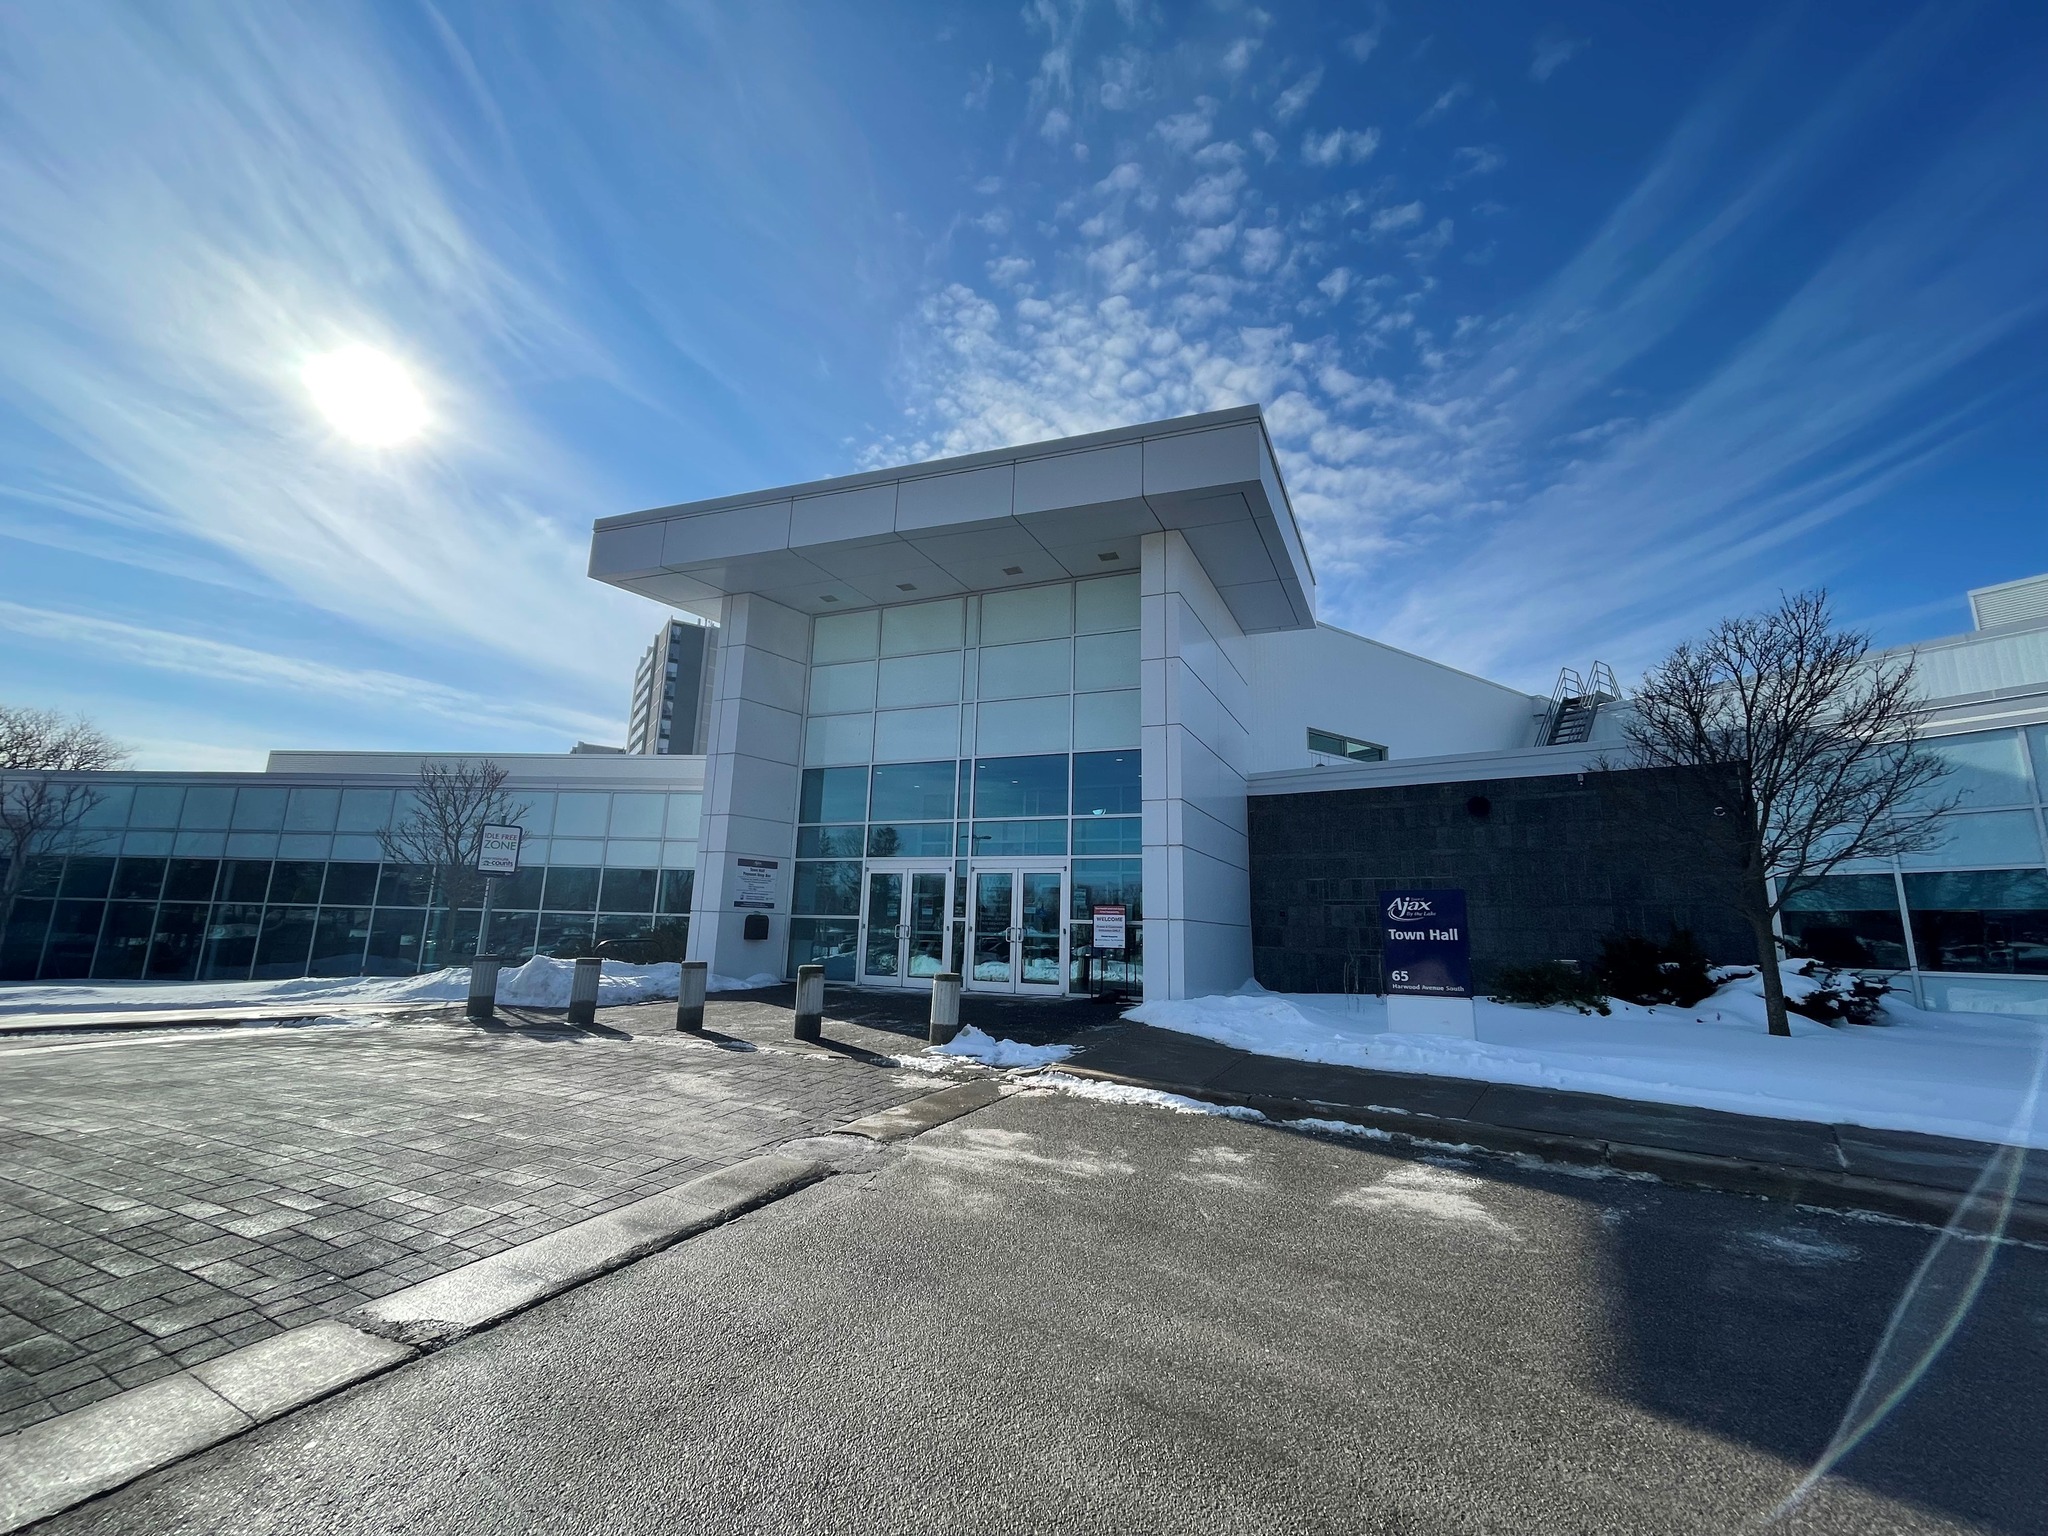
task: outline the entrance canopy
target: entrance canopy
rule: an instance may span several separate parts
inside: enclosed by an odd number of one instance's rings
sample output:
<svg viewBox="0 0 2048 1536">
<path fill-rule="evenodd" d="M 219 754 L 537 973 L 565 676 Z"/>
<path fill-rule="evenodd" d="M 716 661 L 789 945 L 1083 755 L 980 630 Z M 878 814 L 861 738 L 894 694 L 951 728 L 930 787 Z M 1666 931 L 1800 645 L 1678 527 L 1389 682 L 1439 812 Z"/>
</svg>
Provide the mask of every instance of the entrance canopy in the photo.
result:
<svg viewBox="0 0 2048 1536">
<path fill-rule="evenodd" d="M 1178 529 L 1245 633 L 1314 627 L 1314 579 L 1258 407 L 1247 406 L 1151 424 L 601 519 L 593 529 L 591 577 L 715 620 L 724 595 L 753 592 L 804 613 L 825 613 L 1138 569 L 1143 535 Z"/>
</svg>

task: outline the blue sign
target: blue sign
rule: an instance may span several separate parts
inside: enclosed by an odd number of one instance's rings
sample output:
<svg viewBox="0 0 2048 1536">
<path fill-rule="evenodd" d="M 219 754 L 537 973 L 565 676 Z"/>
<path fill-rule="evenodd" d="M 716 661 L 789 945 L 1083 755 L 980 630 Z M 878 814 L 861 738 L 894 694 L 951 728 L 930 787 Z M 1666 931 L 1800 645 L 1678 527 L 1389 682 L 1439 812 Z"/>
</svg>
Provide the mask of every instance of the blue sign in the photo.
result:
<svg viewBox="0 0 2048 1536">
<path fill-rule="evenodd" d="M 1384 892 L 1381 896 L 1383 952 L 1387 988 L 1390 994 L 1447 997 L 1472 997 L 1469 934 L 1464 891 L 1440 889 Z"/>
</svg>

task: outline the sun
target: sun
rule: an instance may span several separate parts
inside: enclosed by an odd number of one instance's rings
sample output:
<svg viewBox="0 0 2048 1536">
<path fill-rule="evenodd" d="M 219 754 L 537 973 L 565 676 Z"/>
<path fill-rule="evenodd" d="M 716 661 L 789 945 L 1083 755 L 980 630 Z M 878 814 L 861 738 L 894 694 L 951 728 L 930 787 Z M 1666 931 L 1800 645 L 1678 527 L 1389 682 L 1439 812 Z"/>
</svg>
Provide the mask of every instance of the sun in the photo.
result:
<svg viewBox="0 0 2048 1536">
<path fill-rule="evenodd" d="M 425 399 L 400 361 L 370 346 L 353 343 L 314 359 L 302 369 L 302 379 L 320 409 L 335 429 L 353 442 L 372 447 L 391 447 L 417 436 L 428 423 Z"/>
</svg>

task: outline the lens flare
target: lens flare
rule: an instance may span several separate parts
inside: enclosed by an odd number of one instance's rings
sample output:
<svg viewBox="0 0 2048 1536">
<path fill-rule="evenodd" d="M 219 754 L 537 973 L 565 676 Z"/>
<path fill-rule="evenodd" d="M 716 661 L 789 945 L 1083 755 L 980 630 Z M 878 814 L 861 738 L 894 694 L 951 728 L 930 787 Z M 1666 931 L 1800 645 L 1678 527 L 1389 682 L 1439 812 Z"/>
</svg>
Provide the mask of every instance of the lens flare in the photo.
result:
<svg viewBox="0 0 2048 1536">
<path fill-rule="evenodd" d="M 368 447 L 391 447 L 418 435 L 427 424 L 426 401 L 403 365 L 387 354 L 367 345 L 351 344 L 316 358 L 304 366 L 301 377 L 323 415 L 342 436 Z"/>
</svg>

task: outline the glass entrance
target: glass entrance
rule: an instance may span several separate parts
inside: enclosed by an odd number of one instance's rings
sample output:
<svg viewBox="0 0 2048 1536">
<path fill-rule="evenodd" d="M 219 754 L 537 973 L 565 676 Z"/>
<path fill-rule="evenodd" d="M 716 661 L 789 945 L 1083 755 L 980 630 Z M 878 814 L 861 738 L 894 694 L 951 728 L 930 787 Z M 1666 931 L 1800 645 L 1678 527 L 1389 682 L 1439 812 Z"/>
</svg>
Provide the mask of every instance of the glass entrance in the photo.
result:
<svg viewBox="0 0 2048 1536">
<path fill-rule="evenodd" d="M 972 874 L 972 899 L 970 904 L 972 964 L 965 983 L 978 990 L 1054 994 L 1065 992 L 1066 958 L 1066 874 L 1059 870 L 977 867 Z"/>
<path fill-rule="evenodd" d="M 862 911 L 860 983 L 887 986 L 928 986 L 933 977 L 948 968 L 952 870 L 950 865 L 917 866 L 869 864 Z"/>
</svg>

